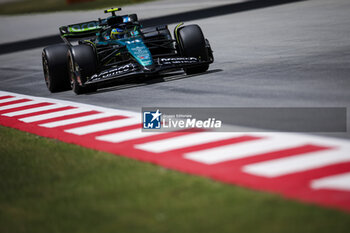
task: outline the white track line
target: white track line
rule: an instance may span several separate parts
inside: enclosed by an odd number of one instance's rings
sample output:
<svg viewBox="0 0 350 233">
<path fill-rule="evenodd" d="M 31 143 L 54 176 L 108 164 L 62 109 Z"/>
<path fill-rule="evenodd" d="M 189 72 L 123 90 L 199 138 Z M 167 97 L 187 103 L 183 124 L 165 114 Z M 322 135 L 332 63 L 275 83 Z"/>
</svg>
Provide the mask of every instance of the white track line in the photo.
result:
<svg viewBox="0 0 350 233">
<path fill-rule="evenodd" d="M 184 155 L 185 158 L 208 164 L 212 164 L 252 156 L 259 154 L 281 150 L 303 145 L 308 144 L 327 146 L 335 148 L 325 151 L 320 151 L 308 153 L 246 165 L 243 170 L 248 173 L 260 176 L 270 177 L 274 177 L 326 166 L 350 161 L 350 144 L 348 140 L 314 136 L 314 135 L 283 133 L 247 133 L 247 135 L 264 137 L 255 141 L 250 141 L 188 153 Z M 141 124 L 140 113 L 107 108 L 67 101 L 47 98 L 30 96 L 7 92 L 0 91 L 0 96 L 8 95 L 15 96 L 4 99 L 0 99 L 0 103 L 11 103 L 0 108 L 2 110 L 13 109 L 17 107 L 28 106 L 32 104 L 47 102 L 52 104 L 48 106 L 41 107 L 8 113 L 3 115 L 10 116 L 15 116 L 30 113 L 40 112 L 34 117 L 30 117 L 21 119 L 30 122 L 42 119 L 49 119 L 69 113 L 73 114 L 76 110 L 64 110 L 53 113 L 43 114 L 39 115 L 41 111 L 68 106 L 84 109 L 83 111 L 90 111 L 95 110 L 101 113 L 43 124 L 41 126 L 51 128 L 112 116 L 126 116 L 131 118 L 112 121 L 66 130 L 68 132 L 80 135 L 137 124 Z M 158 152 L 172 150 L 200 144 L 221 139 L 215 136 L 197 133 L 148 143 L 139 144 L 138 147 L 149 151 Z M 350 172 L 316 179 L 310 182 L 311 189 L 333 189 L 345 191 L 350 191 Z M 117 133 L 100 136 L 96 139 L 117 143 L 158 134 L 163 132 L 142 132 L 140 128 Z M 12 101 L 21 100 L 27 99 L 24 103 L 11 104 Z"/>
<path fill-rule="evenodd" d="M 314 180 L 311 183 L 311 188 L 314 189 L 331 189 L 345 191 L 350 191 L 350 172 L 346 172 L 348 173 L 339 174 L 322 178 Z"/>
<path fill-rule="evenodd" d="M 86 134 L 98 132 L 111 129 L 119 128 L 132 125 L 141 124 L 141 122 L 140 118 L 128 118 L 126 119 L 116 120 L 90 125 L 76 128 L 65 130 L 65 132 L 66 132 L 78 135 L 84 135 Z"/>
<path fill-rule="evenodd" d="M 0 112 L 1 110 L 5 110 L 21 107 L 28 106 L 40 103 L 43 103 L 40 101 L 35 101 L 29 100 L 31 101 L 21 102 L 23 103 L 12 104 L 0 107 Z"/>
<path fill-rule="evenodd" d="M 87 109 L 81 109 L 77 108 L 79 109 L 71 109 L 59 111 L 51 113 L 43 114 L 35 116 L 23 118 L 18 120 L 28 123 L 30 123 L 43 120 L 46 120 L 58 117 L 71 115 L 74 114 L 86 112 L 91 110 Z"/>
<path fill-rule="evenodd" d="M 25 110 L 17 111 L 4 114 L 2 115 L 11 117 L 21 115 L 32 113 L 48 110 L 50 110 L 58 108 L 65 107 L 65 106 L 53 104 L 50 105 L 41 107 L 33 108 Z"/>
<path fill-rule="evenodd" d="M 18 100 L 22 100 L 25 98 L 21 97 L 9 97 L 11 98 L 2 99 L 1 98 L 0 103 L 5 103 Z"/>
<path fill-rule="evenodd" d="M 166 132 L 142 132 L 142 131 L 141 127 L 140 129 L 137 129 L 120 132 L 96 137 L 97 140 L 105 141 L 114 143 L 118 143 L 135 139 L 143 138 L 161 134 Z"/>
<path fill-rule="evenodd" d="M 248 165 L 243 167 L 243 171 L 247 173 L 259 176 L 268 177 L 276 177 L 309 170 L 326 166 L 350 161 L 350 154 L 349 150 L 336 148 L 323 151 L 319 151 L 315 152 L 305 153 L 301 155 L 292 156 L 284 158 L 276 159 Z"/>
<path fill-rule="evenodd" d="M 96 113 L 91 115 L 74 118 L 58 121 L 42 124 L 40 126 L 48 128 L 52 128 L 62 126 L 64 126 L 76 123 L 84 122 L 88 121 L 93 120 L 104 118 L 112 116 L 116 116 L 115 114 L 111 113 Z M 89 111 L 91 111 L 90 109 Z"/>
<path fill-rule="evenodd" d="M 115 113 L 113 114 L 118 115 L 130 117 L 140 117 L 140 113 L 138 112 L 133 112 L 126 110 L 115 109 L 103 107 L 92 105 L 80 103 L 69 101 L 55 99 L 42 97 L 31 96 L 15 93 L 3 91 L 0 91 L 0 95 L 5 95 L 16 96 L 10 101 L 21 99 L 30 99 L 45 102 L 49 102 L 55 104 L 60 104 L 62 105 L 75 107 L 86 108 L 97 111 L 102 112 Z M 7 99 L 2 99 L 4 100 L 0 100 L 0 103 L 4 102 L 8 102 Z"/>
<path fill-rule="evenodd" d="M 135 145 L 135 148 L 155 153 L 160 153 L 172 150 L 198 145 L 211 142 L 227 139 L 243 135 L 244 134 L 230 133 L 225 133 L 205 132 L 201 132 L 199 133 L 195 133 L 187 135 L 180 136 L 172 138 L 160 140 L 155 141 L 137 145 Z"/>
<path fill-rule="evenodd" d="M 274 137 L 264 138 L 251 141 L 240 142 L 240 143 L 222 146 L 216 147 L 209 149 L 193 152 L 187 153 L 183 156 L 188 159 L 207 164 L 212 164 L 224 162 L 232 160 L 244 158 L 254 156 L 259 154 L 281 150 L 291 148 L 305 144 L 305 140 L 294 138 L 291 140 L 286 136 L 280 136 Z M 247 134 L 250 135 L 255 135 L 253 134 Z"/>
</svg>

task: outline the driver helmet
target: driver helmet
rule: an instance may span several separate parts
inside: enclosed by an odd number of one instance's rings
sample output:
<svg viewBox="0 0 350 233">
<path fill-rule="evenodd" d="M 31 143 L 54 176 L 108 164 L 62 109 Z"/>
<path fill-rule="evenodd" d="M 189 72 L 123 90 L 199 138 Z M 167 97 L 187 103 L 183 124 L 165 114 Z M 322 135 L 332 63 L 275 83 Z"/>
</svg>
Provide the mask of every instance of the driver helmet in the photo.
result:
<svg viewBox="0 0 350 233">
<path fill-rule="evenodd" d="M 111 30 L 111 34 L 110 35 L 111 39 L 119 39 L 123 38 L 124 34 L 124 30 L 119 28 L 115 28 Z"/>
</svg>

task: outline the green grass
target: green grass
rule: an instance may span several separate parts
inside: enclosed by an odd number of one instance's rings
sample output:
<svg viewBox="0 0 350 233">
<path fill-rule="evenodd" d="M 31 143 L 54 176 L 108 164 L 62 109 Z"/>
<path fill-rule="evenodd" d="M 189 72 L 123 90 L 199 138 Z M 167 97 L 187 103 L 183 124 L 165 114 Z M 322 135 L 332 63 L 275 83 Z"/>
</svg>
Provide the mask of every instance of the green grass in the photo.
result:
<svg viewBox="0 0 350 233">
<path fill-rule="evenodd" d="M 347 232 L 350 228 L 350 214 L 335 210 L 300 203 L 282 198 L 276 195 L 254 191 L 213 181 L 205 178 L 188 175 L 149 164 L 52 140 L 0 126 L 0 233 L 28 232 L 39 233 L 73 232 L 78 233 L 105 233 L 156 232 L 163 233 L 170 232 L 179 233 L 216 232 L 265 233 L 328 232 Z"/>
<path fill-rule="evenodd" d="M 57 11 L 78 10 L 84 10 L 106 8 L 113 7 L 117 7 L 129 4 L 139 3 L 141 2 L 152 1 L 150 0 L 97 0 L 86 2 L 70 4 L 66 4 L 66 0 L 19 0 L 17 1 L 0 4 L 0 14 L 21 14 L 28 13 L 51 12 Z"/>
</svg>

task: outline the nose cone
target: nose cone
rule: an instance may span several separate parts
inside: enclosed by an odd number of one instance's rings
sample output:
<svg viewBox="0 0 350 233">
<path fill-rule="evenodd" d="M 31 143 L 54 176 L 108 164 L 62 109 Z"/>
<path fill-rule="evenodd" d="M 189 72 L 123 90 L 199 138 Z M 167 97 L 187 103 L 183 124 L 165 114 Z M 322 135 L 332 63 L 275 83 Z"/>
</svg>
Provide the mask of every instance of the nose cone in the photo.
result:
<svg viewBox="0 0 350 233">
<path fill-rule="evenodd" d="M 153 65 L 153 59 L 151 54 L 149 50 L 146 46 L 142 41 L 141 39 L 137 39 L 135 40 L 131 40 L 126 42 L 127 46 L 128 49 L 131 54 L 137 61 L 141 66 L 146 67 Z"/>
</svg>

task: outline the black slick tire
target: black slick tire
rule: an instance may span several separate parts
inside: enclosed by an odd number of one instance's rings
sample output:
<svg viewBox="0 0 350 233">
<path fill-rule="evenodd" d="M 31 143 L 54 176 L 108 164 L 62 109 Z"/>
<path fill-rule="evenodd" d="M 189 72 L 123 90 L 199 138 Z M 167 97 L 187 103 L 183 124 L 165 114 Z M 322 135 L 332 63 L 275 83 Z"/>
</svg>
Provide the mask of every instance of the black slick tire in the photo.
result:
<svg viewBox="0 0 350 233">
<path fill-rule="evenodd" d="M 43 49 L 42 56 L 42 62 L 45 82 L 48 89 L 51 93 L 62 91 L 69 90 L 70 86 L 69 75 L 67 67 L 67 58 L 68 46 L 63 44 L 55 45 L 49 46 Z"/>
<path fill-rule="evenodd" d="M 179 51 L 182 56 L 189 57 L 195 57 L 202 61 L 208 61 L 209 59 L 208 49 L 206 47 L 206 42 L 203 33 L 201 29 L 198 25 L 188 25 L 178 29 Z M 209 63 L 195 66 L 184 68 L 185 74 L 192 74 L 201 73 L 207 71 L 209 67 Z"/>
<path fill-rule="evenodd" d="M 93 75 L 97 72 L 97 60 L 95 52 L 93 48 L 88 45 L 83 44 L 71 47 L 68 53 L 68 66 L 70 82 L 72 89 L 77 95 L 97 91 L 97 86 L 92 84 L 88 85 L 85 85 L 87 78 Z"/>
</svg>

